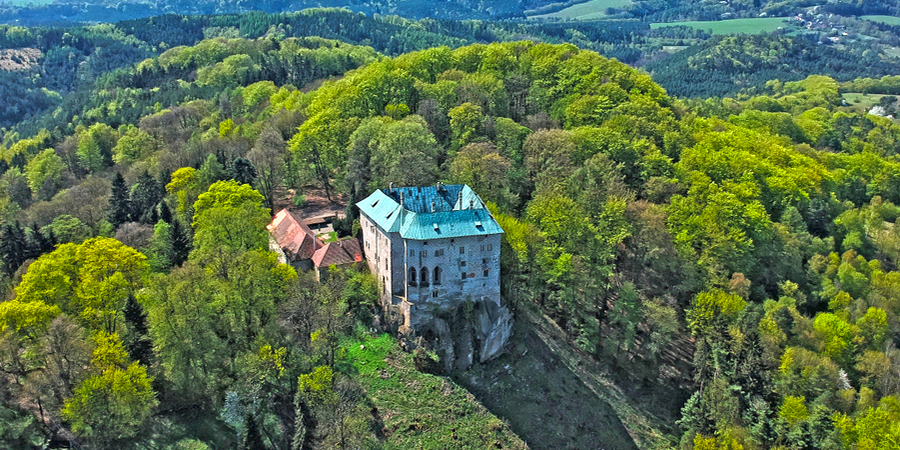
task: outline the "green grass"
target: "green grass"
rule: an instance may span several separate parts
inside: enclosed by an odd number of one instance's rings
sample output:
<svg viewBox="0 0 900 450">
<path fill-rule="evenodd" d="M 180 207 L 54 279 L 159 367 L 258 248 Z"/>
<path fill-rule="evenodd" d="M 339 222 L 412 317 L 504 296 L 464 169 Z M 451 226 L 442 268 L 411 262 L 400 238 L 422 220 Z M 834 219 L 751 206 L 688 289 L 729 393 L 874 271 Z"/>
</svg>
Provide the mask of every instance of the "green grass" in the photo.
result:
<svg viewBox="0 0 900 450">
<path fill-rule="evenodd" d="M 699 21 L 656 23 L 651 24 L 651 29 L 676 26 L 687 26 L 695 29 L 706 30 L 712 30 L 712 34 L 735 34 L 744 33 L 753 34 L 776 31 L 780 28 L 787 28 L 789 25 L 785 22 L 785 18 L 772 17 L 774 18 L 760 18 L 736 19 L 717 21 Z"/>
<path fill-rule="evenodd" d="M 867 110 L 873 106 L 878 104 L 881 98 L 887 95 L 875 94 L 853 93 L 845 93 L 841 96 L 848 104 L 850 106 L 858 106 L 866 108 Z"/>
<path fill-rule="evenodd" d="M 336 232 L 332 231 L 332 232 L 325 233 L 319 236 L 324 240 L 325 243 L 334 242 L 338 240 L 338 237 Z"/>
<path fill-rule="evenodd" d="M 509 426 L 488 411 L 467 391 L 445 378 L 419 372 L 415 369 L 412 355 L 401 350 L 393 338 L 386 334 L 376 337 L 369 337 L 348 347 L 346 355 L 356 373 L 355 377 L 364 388 L 371 403 L 377 410 L 384 424 L 384 438 L 379 449 L 470 449 L 493 448 L 525 449 L 525 443 L 510 430 Z"/>
<path fill-rule="evenodd" d="M 861 19 L 888 24 L 889 25 L 900 25 L 900 17 L 889 16 L 883 15 L 868 15 L 866 16 L 860 16 Z"/>
<path fill-rule="evenodd" d="M 553 13 L 531 16 L 531 18 L 551 18 L 564 19 L 587 20 L 602 18 L 606 16 L 606 10 L 609 8 L 622 8 L 631 4 L 632 0 L 590 0 L 583 3 L 579 3 Z"/>
</svg>

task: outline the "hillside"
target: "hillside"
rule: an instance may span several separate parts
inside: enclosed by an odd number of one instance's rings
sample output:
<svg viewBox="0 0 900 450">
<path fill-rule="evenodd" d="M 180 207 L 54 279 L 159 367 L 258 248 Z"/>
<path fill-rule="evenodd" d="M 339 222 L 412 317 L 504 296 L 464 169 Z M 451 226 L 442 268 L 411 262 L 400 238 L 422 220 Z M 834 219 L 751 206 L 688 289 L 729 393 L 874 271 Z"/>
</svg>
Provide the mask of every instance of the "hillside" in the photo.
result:
<svg viewBox="0 0 900 450">
<path fill-rule="evenodd" d="M 740 97 L 678 100 L 644 72 L 575 45 L 528 41 L 463 45 L 519 26 L 372 18 L 333 9 L 283 15 L 151 19 L 188 25 L 156 28 L 133 23 L 62 30 L 4 28 L 4 39 L 49 55 L 48 37 L 64 42 L 75 70 L 57 69 L 58 82 L 78 86 L 23 123 L 12 114 L 0 148 L 0 248 L 3 300 L 0 304 L 0 413 L 11 426 L 0 428 L 0 446 L 20 448 L 57 438 L 92 448 L 444 448 L 457 440 L 473 448 L 556 448 L 604 441 L 628 448 L 883 448 L 900 437 L 897 412 L 900 327 L 897 219 L 900 215 L 900 125 L 851 103 L 873 93 L 886 114 L 896 114 L 897 77 L 857 78 L 849 58 L 785 73 L 800 81 L 762 80 L 791 61 L 807 60 L 812 44 L 795 37 L 715 37 L 685 58 L 697 77 L 705 73 L 733 80 L 736 73 L 759 73 Z M 274 209 L 303 206 L 308 197 L 323 195 L 348 207 L 335 233 L 359 233 L 353 203 L 392 182 L 405 187 L 440 182 L 469 184 L 485 200 L 504 230 L 500 288 L 520 320 L 509 354 L 466 373 L 440 373 L 441 351 L 420 339 L 413 354 L 400 353 L 393 339 L 378 333 L 378 281 L 365 271 L 334 269 L 324 284 L 277 262 L 264 231 Z M 317 19 L 332 22 L 340 40 L 300 36 Z M 96 50 L 102 38 L 118 43 L 121 53 Z M 836 71 L 845 83 L 804 71 Z M 29 78 L 36 93 L 45 76 Z M 471 390 L 486 410 L 454 383 Z M 534 25 L 552 38 L 550 25 Z"/>
</svg>

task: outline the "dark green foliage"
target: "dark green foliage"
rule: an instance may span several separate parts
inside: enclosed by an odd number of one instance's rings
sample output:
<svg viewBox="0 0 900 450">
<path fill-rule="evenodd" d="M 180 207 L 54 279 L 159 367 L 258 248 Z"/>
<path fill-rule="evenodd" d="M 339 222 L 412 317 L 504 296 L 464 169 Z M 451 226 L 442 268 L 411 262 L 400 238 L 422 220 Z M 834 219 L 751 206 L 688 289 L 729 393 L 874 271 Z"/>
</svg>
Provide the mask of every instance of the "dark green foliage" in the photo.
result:
<svg viewBox="0 0 900 450">
<path fill-rule="evenodd" d="M 129 221 L 132 216 L 133 210 L 129 190 L 123 177 L 120 172 L 117 172 L 112 184 L 112 193 L 109 202 L 109 221 L 115 228 L 123 223 Z"/>
<path fill-rule="evenodd" d="M 18 223 L 13 224 L 9 223 L 5 224 L 0 232 L 0 258 L 2 258 L 3 270 L 8 275 L 12 275 L 27 258 L 29 253 L 27 238 L 25 232 Z"/>
</svg>

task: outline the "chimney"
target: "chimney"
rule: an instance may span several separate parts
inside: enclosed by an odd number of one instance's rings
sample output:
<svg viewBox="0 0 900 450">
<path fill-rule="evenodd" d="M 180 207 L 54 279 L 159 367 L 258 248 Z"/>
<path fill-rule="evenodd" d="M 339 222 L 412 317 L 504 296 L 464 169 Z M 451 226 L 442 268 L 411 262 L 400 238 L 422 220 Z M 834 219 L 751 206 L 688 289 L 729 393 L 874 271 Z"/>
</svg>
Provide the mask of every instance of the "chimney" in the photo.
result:
<svg viewBox="0 0 900 450">
<path fill-rule="evenodd" d="M 433 201 L 431 203 L 431 212 L 434 213 L 435 211 L 436 203 L 437 202 Z"/>
<path fill-rule="evenodd" d="M 461 190 L 458 195 L 458 201 L 459 207 L 460 209 L 464 209 L 463 200 L 463 194 Z"/>
<path fill-rule="evenodd" d="M 389 192 L 392 193 L 393 193 L 394 188 L 394 184 L 395 183 L 391 182 L 389 184 Z"/>
<path fill-rule="evenodd" d="M 400 206 L 402 207 L 404 204 L 404 194 L 401 190 L 400 195 Z"/>
</svg>

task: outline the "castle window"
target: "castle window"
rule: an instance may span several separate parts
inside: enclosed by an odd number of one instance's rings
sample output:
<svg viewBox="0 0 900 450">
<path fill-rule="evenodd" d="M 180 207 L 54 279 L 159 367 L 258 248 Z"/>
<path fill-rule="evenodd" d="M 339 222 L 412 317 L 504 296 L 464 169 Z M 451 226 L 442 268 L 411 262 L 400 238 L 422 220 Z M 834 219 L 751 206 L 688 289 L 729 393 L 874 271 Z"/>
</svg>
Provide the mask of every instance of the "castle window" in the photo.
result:
<svg viewBox="0 0 900 450">
<path fill-rule="evenodd" d="M 461 273 L 461 278 L 464 279 L 466 279 L 466 273 L 464 272 Z"/>
<path fill-rule="evenodd" d="M 421 279 L 420 277 L 421 282 L 421 286 L 425 287 L 428 286 L 428 272 L 427 268 L 423 267 L 420 272 L 421 274 Z"/>
<path fill-rule="evenodd" d="M 420 256 L 425 257 L 427 257 L 428 252 L 425 250 L 424 250 L 420 252 Z"/>
<path fill-rule="evenodd" d="M 416 280 L 417 272 L 415 268 L 410 268 L 409 271 L 409 275 L 408 282 L 410 286 L 416 286 Z"/>
<path fill-rule="evenodd" d="M 460 267 L 466 267 L 467 262 L 465 261 L 460 261 L 459 264 Z"/>
<path fill-rule="evenodd" d="M 460 248 L 460 255 L 465 254 L 465 248 L 466 247 L 462 246 Z"/>
<path fill-rule="evenodd" d="M 487 265 L 488 264 L 488 260 L 485 258 L 486 259 L 482 259 L 482 263 L 483 265 Z"/>
<path fill-rule="evenodd" d="M 435 250 L 434 256 L 443 256 L 444 254 L 444 249 L 437 249 L 439 250 Z"/>
<path fill-rule="evenodd" d="M 490 276 L 489 275 L 489 269 L 485 269 L 483 272 L 483 276 L 486 277 Z"/>
<path fill-rule="evenodd" d="M 432 292 L 432 297 L 435 298 L 437 298 L 438 294 L 437 290 Z"/>
<path fill-rule="evenodd" d="M 492 244 L 487 244 L 487 251 L 492 251 Z"/>
<path fill-rule="evenodd" d="M 441 271 L 440 267 L 435 267 L 433 272 L 433 284 L 436 285 L 440 285 L 441 283 Z"/>
<path fill-rule="evenodd" d="M 481 246 L 481 252 L 484 252 L 485 250 L 485 246 L 483 243 Z"/>
<path fill-rule="evenodd" d="M 409 251 L 409 256 L 411 257 L 415 257 L 415 250 L 411 249 Z"/>
</svg>

